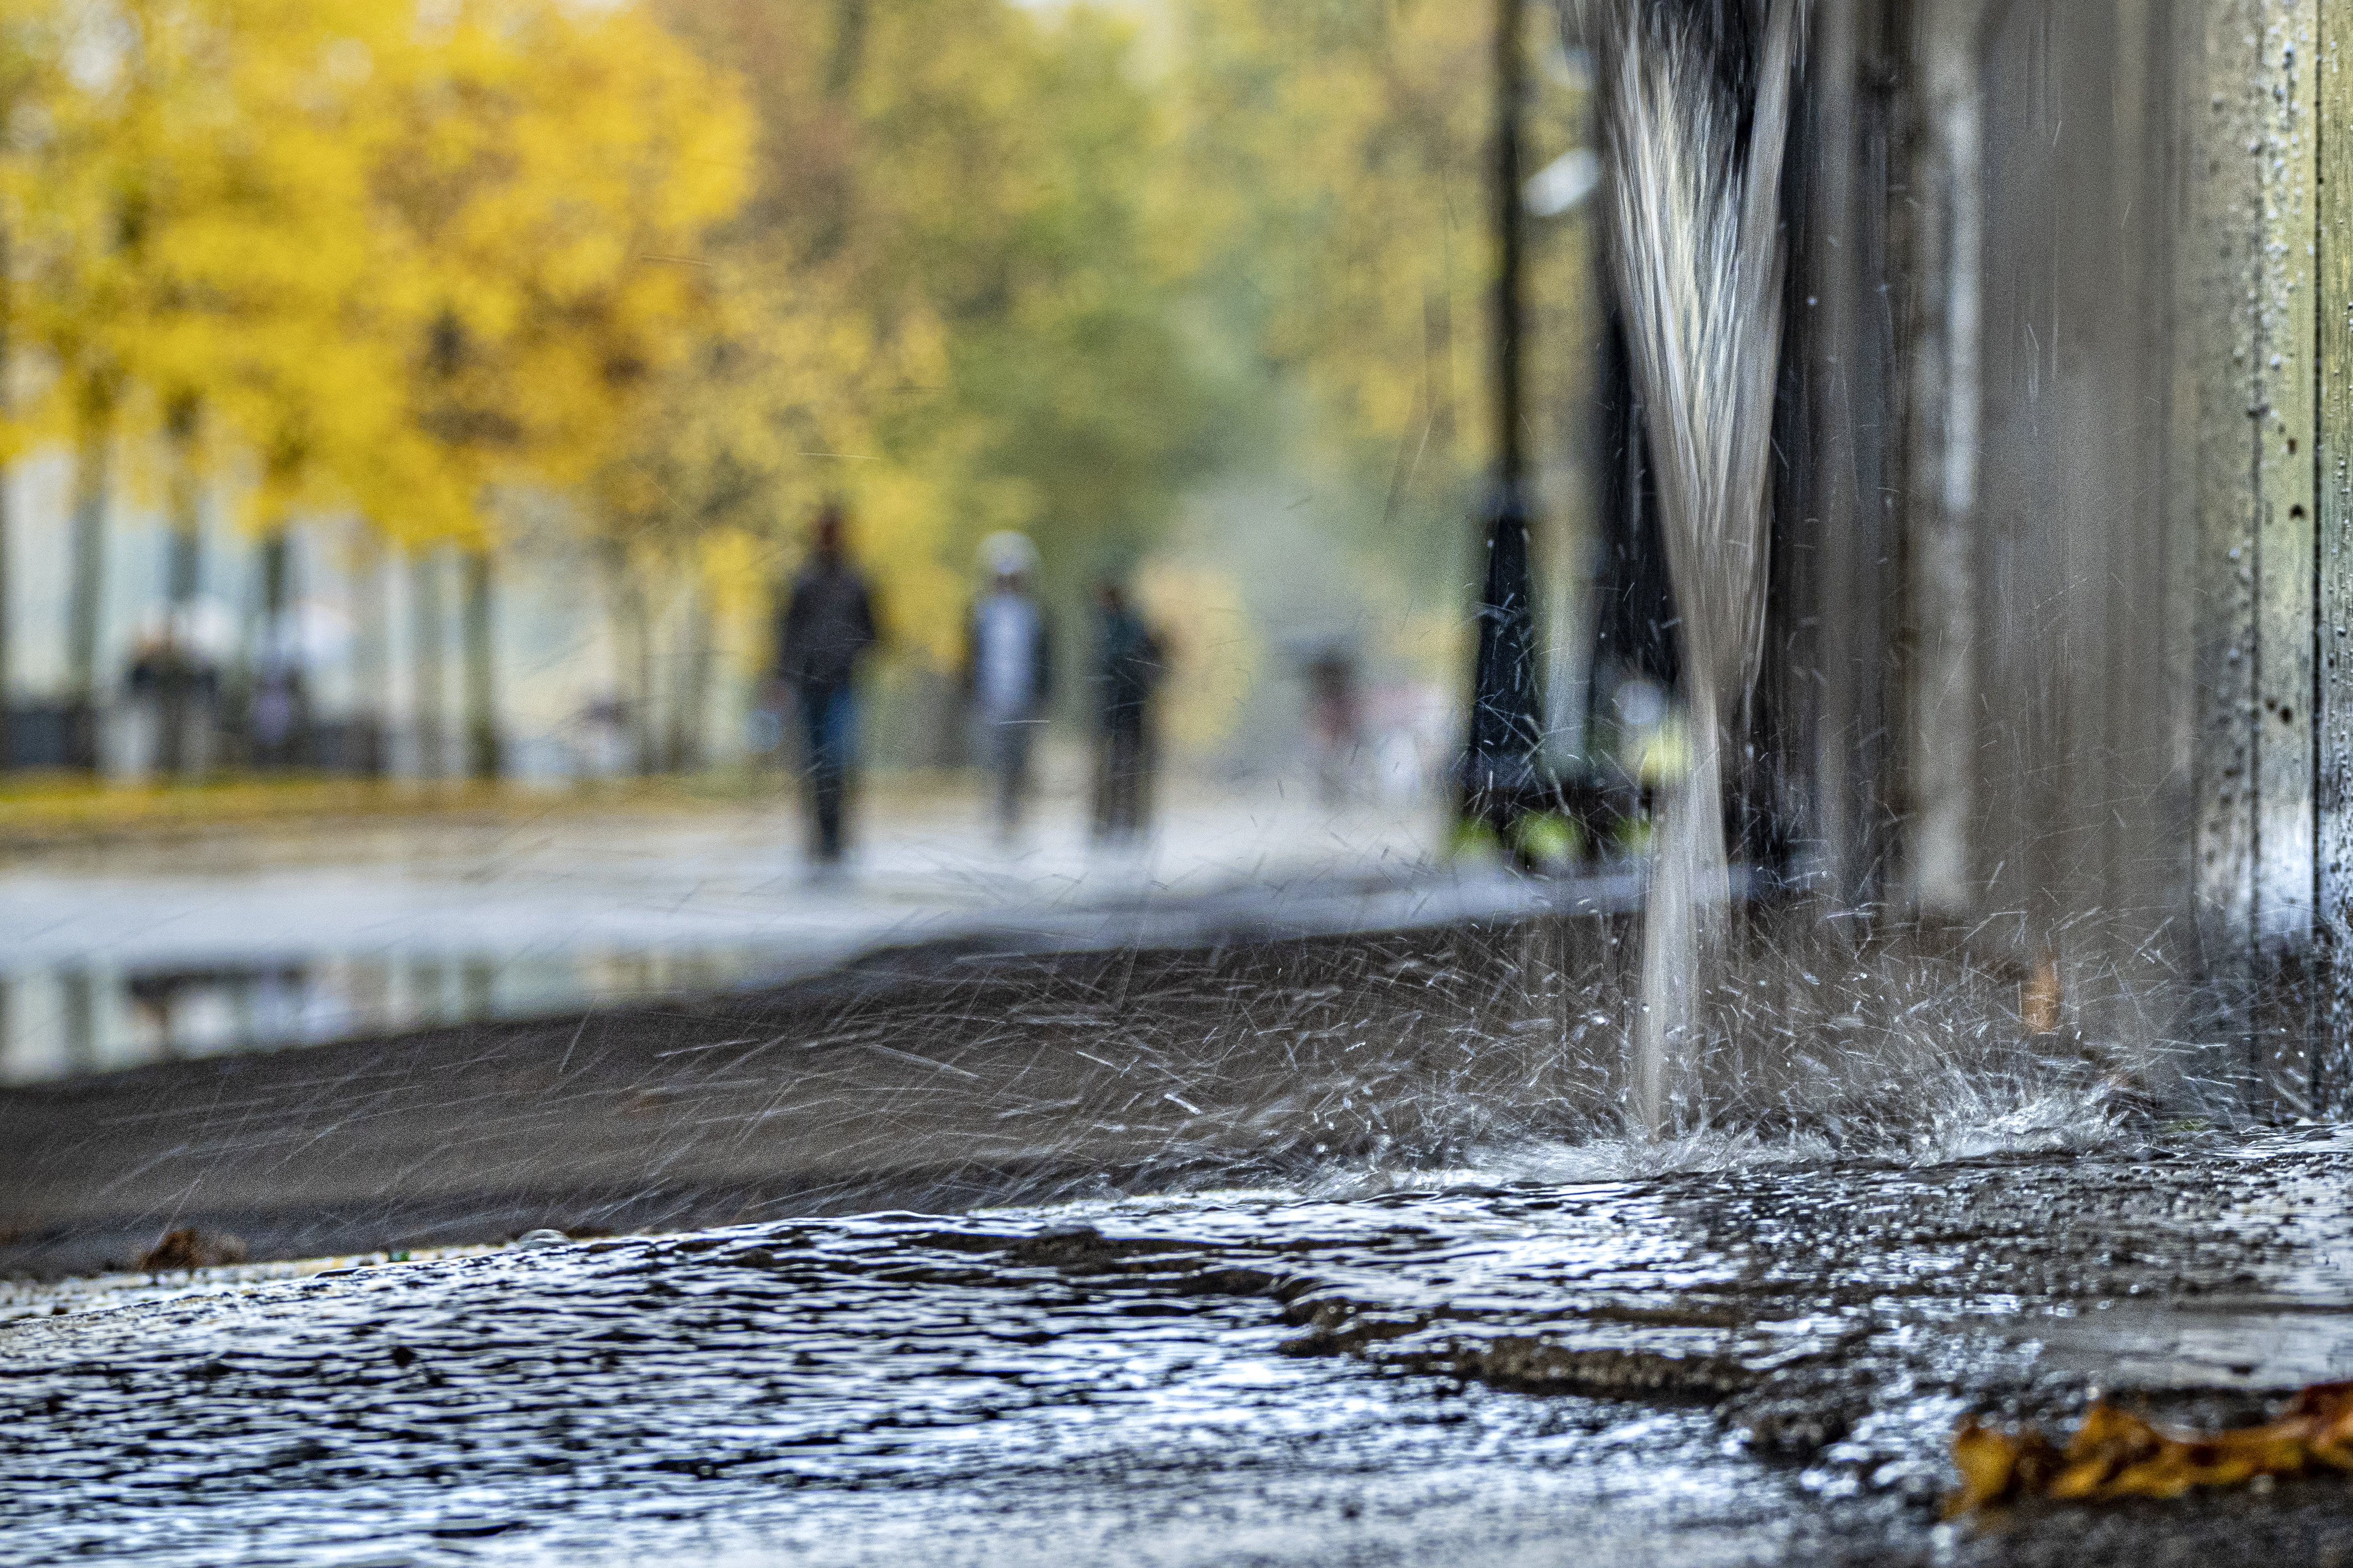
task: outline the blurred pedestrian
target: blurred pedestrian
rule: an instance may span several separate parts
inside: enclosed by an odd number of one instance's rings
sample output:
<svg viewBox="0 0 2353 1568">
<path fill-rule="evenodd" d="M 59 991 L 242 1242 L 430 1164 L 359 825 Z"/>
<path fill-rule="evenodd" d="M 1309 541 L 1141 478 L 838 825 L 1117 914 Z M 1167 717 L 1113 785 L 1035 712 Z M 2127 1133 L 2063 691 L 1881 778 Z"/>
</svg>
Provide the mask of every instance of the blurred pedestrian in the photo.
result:
<svg viewBox="0 0 2353 1568">
<path fill-rule="evenodd" d="M 1019 827 L 1030 789 L 1030 756 L 1036 738 L 1044 726 L 1054 678 L 1050 624 L 1030 590 L 1038 556 L 1032 542 L 1019 532 L 1001 531 L 983 542 L 979 557 L 992 582 L 988 592 L 976 603 L 967 620 L 964 690 L 974 706 L 981 758 L 993 781 L 995 817 L 1000 840 L 1009 840 Z"/>
<path fill-rule="evenodd" d="M 1315 747 L 1315 770 L 1319 794 L 1325 805 L 1340 805 L 1349 797 L 1362 741 L 1361 711 L 1355 658 L 1345 647 L 1323 648 L 1307 661 L 1303 673 L 1308 693 L 1308 719 Z"/>
<path fill-rule="evenodd" d="M 812 858 L 821 869 L 838 866 L 845 852 L 845 811 L 856 759 L 854 679 L 864 654 L 880 639 L 872 593 L 865 575 L 849 562 L 845 551 L 846 512 L 839 501 L 825 505 L 813 525 L 811 553 L 793 583 L 776 638 L 776 681 L 792 696 L 804 738 L 805 773 L 812 829 Z"/>
<path fill-rule="evenodd" d="M 248 693 L 249 739 L 253 763 L 267 769 L 284 769 L 304 760 L 302 742 L 308 727 L 309 707 L 302 644 L 297 621 L 291 614 L 280 612 L 262 628 Z"/>
<path fill-rule="evenodd" d="M 185 617 L 176 613 L 164 617 L 141 635 L 126 679 L 132 713 L 142 737 L 132 748 L 138 760 L 132 771 L 142 774 L 150 769 L 166 777 L 200 776 L 206 769 L 218 679 L 216 670 L 196 649 L 195 638 L 182 624 Z"/>
<path fill-rule="evenodd" d="M 1098 618 L 1094 689 L 1098 729 L 1094 835 L 1099 842 L 1133 841 L 1148 826 L 1155 747 L 1151 723 L 1151 698 L 1164 673 L 1165 651 L 1159 637 L 1130 606 L 1121 584 L 1106 579 L 1095 589 Z"/>
</svg>

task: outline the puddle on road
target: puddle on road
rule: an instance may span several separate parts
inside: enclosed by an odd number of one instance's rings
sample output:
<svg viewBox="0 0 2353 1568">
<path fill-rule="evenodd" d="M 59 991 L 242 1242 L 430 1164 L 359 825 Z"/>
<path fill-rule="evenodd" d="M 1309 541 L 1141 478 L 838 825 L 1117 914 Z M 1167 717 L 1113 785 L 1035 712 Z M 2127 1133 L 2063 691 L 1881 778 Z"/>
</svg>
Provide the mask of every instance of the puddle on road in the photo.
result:
<svg viewBox="0 0 2353 1568">
<path fill-rule="evenodd" d="M 744 946 L 596 951 L 526 955 L 429 954 L 334 956 L 150 968 L 74 967 L 0 977 L 0 1085 L 39 1082 L 174 1059 L 316 1044 L 367 1034 L 542 1015 L 588 1005 L 706 993 L 774 973 L 779 960 L 770 948 Z"/>
</svg>

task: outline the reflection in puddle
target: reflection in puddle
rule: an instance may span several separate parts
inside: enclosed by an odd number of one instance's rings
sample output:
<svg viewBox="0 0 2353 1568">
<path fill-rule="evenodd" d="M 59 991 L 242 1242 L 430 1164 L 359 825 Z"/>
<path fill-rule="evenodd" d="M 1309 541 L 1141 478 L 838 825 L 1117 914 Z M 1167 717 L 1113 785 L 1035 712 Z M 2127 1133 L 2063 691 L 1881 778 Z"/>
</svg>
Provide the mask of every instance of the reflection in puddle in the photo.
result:
<svg viewBox="0 0 2353 1568">
<path fill-rule="evenodd" d="M 0 1083 L 26 1083 L 122 1069 L 164 1060 L 319 1043 L 356 1035 L 542 1014 L 586 1004 L 719 989 L 775 967 L 775 954 L 764 948 L 738 947 L 506 956 L 412 954 L 331 957 L 128 970 L 83 965 L 0 978 Z"/>
</svg>

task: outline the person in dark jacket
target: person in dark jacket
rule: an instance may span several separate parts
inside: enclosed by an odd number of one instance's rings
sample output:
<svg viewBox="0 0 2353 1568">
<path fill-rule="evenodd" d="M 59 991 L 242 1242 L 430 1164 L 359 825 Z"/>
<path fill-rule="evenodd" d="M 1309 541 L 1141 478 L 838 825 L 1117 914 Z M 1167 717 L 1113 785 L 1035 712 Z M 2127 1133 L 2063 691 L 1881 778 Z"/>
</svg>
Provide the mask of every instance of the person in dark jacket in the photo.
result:
<svg viewBox="0 0 2353 1568">
<path fill-rule="evenodd" d="M 1030 787 L 1030 755 L 1037 736 L 1045 725 L 1053 680 L 1052 626 L 1029 586 L 1038 563 L 1034 544 L 1023 534 L 1005 531 L 984 540 L 980 557 L 991 578 L 991 589 L 973 605 L 965 626 L 965 692 L 974 706 L 979 753 L 995 784 L 994 804 L 999 841 L 1011 842 L 1019 829 Z"/>
<path fill-rule="evenodd" d="M 1098 618 L 1094 691 L 1098 729 L 1094 835 L 1099 842 L 1132 841 L 1141 836 L 1148 824 L 1154 746 L 1150 722 L 1151 699 L 1164 671 L 1164 648 L 1155 631 L 1129 606 L 1124 591 L 1116 582 L 1104 581 L 1096 589 Z"/>
<path fill-rule="evenodd" d="M 856 748 L 854 679 L 865 653 L 880 639 L 872 593 L 864 574 L 847 560 L 844 549 L 846 513 L 837 501 L 822 510 L 814 525 L 812 553 L 795 580 L 777 632 L 776 679 L 794 698 L 805 742 L 807 787 L 813 828 L 813 858 L 822 867 L 837 866 L 845 853 L 844 817 Z"/>
</svg>

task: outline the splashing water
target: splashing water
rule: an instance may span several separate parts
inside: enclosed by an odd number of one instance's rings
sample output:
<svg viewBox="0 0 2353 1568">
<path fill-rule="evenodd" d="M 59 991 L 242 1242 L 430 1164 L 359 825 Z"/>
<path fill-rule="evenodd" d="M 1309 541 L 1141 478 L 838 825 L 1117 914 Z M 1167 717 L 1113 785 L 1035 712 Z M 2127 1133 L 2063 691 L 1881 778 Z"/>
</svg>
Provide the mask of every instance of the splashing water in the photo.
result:
<svg viewBox="0 0 2353 1568">
<path fill-rule="evenodd" d="M 1657 1138 L 1671 1127 L 1672 1064 L 1693 1051 L 1697 997 L 1704 993 L 1729 900 L 1722 763 L 1725 724 L 1747 700 L 1762 651 L 1767 556 L 1767 483 L 1785 254 L 1778 232 L 1778 192 L 1799 15 L 1798 0 L 1774 0 L 1746 155 L 1738 147 L 1739 106 L 1719 87 L 1697 37 L 1634 0 L 1620 4 L 1611 68 L 1609 146 L 1616 195 L 1616 266 L 1657 475 L 1670 574 L 1679 609 L 1694 751 L 1694 766 L 1663 807 L 1645 918 L 1644 997 L 1637 1044 L 1633 1111 L 1640 1130 Z"/>
<path fill-rule="evenodd" d="M 1880 919 L 1860 932 L 1802 906 L 1755 906 L 1726 931 L 1704 1044 L 1686 1066 L 1697 1114 L 1672 1137 L 1630 1130 L 1629 1051 L 1643 984 L 1633 911 L 1197 950 L 1074 953 L 887 971 L 790 993 L 425 1035 L 227 1060 L 212 1058 L 16 1095 L 0 1184 L 40 1226 L 0 1242 L 0 1268 L 46 1274 L 98 1268 L 153 1246 L 164 1218 L 243 1237 L 257 1256 L 295 1257 L 471 1242 L 535 1228 L 666 1229 L 747 1218 L 1257 1187 L 1340 1195 L 1428 1185 L 1624 1178 L 1669 1171 L 2130 1147 L 2171 1119 L 2232 1121 L 2235 1086 L 2190 1079 L 2178 1052 L 2124 1026 L 2178 1013 L 2136 967 L 2069 971 L 2081 1019 L 2042 1034 L 2021 1016 L 2019 965 L 1975 953 L 1946 931 Z"/>
</svg>

